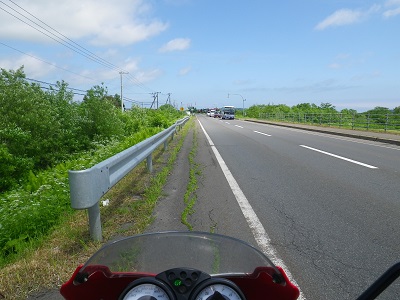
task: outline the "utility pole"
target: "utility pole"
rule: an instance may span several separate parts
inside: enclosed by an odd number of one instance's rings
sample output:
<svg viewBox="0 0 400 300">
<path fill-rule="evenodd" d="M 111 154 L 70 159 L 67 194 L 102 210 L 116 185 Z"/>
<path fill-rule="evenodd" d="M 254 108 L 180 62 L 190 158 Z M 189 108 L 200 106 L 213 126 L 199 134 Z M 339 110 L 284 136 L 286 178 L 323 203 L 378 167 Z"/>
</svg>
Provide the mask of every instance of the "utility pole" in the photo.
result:
<svg viewBox="0 0 400 300">
<path fill-rule="evenodd" d="M 123 74 L 129 74 L 129 72 L 125 72 L 121 71 L 118 73 L 120 74 L 121 86 L 121 111 L 124 112 L 124 107 L 123 96 L 123 92 L 122 77 Z"/>
<path fill-rule="evenodd" d="M 171 106 L 171 100 L 170 99 L 171 93 L 167 93 L 168 97 L 166 103 L 166 104 L 170 104 Z"/>
<path fill-rule="evenodd" d="M 153 92 L 155 93 L 150 93 L 152 94 L 154 99 L 152 104 L 150 108 L 150 109 L 154 106 L 152 105 L 156 103 L 156 109 L 160 108 L 159 107 L 158 98 L 158 94 L 162 92 Z"/>
</svg>

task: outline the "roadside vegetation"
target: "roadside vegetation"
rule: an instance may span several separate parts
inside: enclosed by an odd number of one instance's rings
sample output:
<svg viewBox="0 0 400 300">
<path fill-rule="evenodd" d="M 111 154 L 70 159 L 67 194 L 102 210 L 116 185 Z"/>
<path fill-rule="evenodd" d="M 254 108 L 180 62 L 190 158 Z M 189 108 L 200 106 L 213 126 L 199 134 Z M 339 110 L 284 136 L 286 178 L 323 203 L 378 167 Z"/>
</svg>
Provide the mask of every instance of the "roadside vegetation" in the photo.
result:
<svg viewBox="0 0 400 300">
<path fill-rule="evenodd" d="M 193 230 L 193 227 L 188 218 L 195 212 L 194 207 L 196 203 L 197 198 L 196 191 L 198 187 L 197 177 L 201 175 L 201 170 L 200 172 L 199 165 L 195 162 L 195 158 L 197 153 L 198 140 L 197 139 L 197 131 L 193 129 L 193 138 L 192 147 L 188 157 L 189 163 L 189 181 L 187 185 L 186 190 L 184 197 L 185 208 L 181 214 L 181 223 L 187 226 L 188 230 Z"/>
<path fill-rule="evenodd" d="M 66 216 L 63 221 L 56 225 L 47 236 L 43 236 L 38 247 L 26 248 L 24 253 L 17 260 L 2 267 L 0 271 L 0 292 L 8 299 L 26 299 L 28 295 L 34 295 L 40 292 L 48 293 L 53 290 L 56 294 L 58 288 L 69 279 L 78 265 L 83 263 L 105 243 L 121 237 L 142 233 L 153 220 L 153 211 L 168 177 L 174 166 L 176 159 L 188 132 L 194 124 L 193 118 L 183 128 L 169 143 L 167 150 L 160 147 L 153 155 L 153 173 L 148 173 L 145 162 L 139 165 L 113 187 L 100 201 L 109 199 L 109 205 L 101 207 L 101 218 L 103 233 L 103 242 L 92 241 L 89 235 L 88 217 L 86 211 L 77 211 Z"/>
<path fill-rule="evenodd" d="M 0 267 L 25 256 L 26 252 L 40 245 L 44 239 L 56 227 L 75 215 L 70 205 L 68 178 L 68 170 L 79 170 L 88 168 L 121 151 L 153 135 L 170 126 L 177 120 L 183 117 L 181 113 L 168 104 L 157 110 L 134 108 L 129 111 L 121 112 L 119 95 L 112 96 L 108 95 L 107 88 L 101 85 L 88 90 L 82 102 L 74 102 L 72 93 L 65 82 L 58 82 L 57 86 L 44 90 L 36 83 L 28 83 L 22 68 L 15 71 L 1 70 L 0 79 L 0 250 Z"/>
<path fill-rule="evenodd" d="M 353 129 L 374 131 L 382 131 L 394 133 L 400 133 L 400 106 L 392 109 L 384 107 L 379 107 L 360 113 L 353 109 L 345 109 L 338 111 L 331 103 L 322 103 L 318 105 L 310 103 L 303 103 L 290 107 L 282 104 L 276 105 L 272 104 L 264 105 L 254 105 L 245 110 L 245 116 L 249 118 L 263 119 L 277 121 L 296 123 L 302 123 L 323 126 L 332 126 Z"/>
</svg>

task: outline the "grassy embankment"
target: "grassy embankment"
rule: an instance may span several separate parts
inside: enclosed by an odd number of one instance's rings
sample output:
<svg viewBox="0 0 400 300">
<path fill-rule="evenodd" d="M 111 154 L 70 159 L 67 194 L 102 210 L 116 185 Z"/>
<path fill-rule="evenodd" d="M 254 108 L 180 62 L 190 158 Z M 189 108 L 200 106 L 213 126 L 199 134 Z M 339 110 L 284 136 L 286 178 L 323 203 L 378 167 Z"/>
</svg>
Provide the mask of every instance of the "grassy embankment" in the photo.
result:
<svg viewBox="0 0 400 300">
<path fill-rule="evenodd" d="M 49 236 L 43 238 L 40 242 L 41 246 L 26 250 L 20 259 L 3 267 L 0 271 L 0 292 L 8 299 L 26 299 L 28 295 L 40 291 L 59 288 L 61 284 L 68 280 L 72 273 L 79 264 L 83 263 L 106 242 L 113 238 L 141 233 L 153 220 L 152 213 L 157 201 L 161 194 L 164 185 L 177 157 L 188 131 L 195 124 L 192 118 L 169 144 L 168 150 L 164 151 L 161 146 L 154 154 L 153 161 L 153 173 L 149 175 L 144 162 L 138 166 L 107 193 L 103 199 L 110 199 L 110 205 L 101 208 L 101 214 L 103 230 L 103 242 L 95 242 L 90 239 L 88 228 L 88 219 L 86 211 L 77 211 L 66 218 L 65 222 L 57 226 Z"/>
</svg>

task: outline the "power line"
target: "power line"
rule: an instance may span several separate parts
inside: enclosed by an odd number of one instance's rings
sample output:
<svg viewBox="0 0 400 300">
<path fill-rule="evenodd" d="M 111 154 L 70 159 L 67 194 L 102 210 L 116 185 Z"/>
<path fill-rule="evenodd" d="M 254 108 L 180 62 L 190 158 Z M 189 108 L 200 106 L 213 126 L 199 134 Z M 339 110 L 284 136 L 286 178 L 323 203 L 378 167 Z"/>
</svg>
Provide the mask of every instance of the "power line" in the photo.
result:
<svg viewBox="0 0 400 300">
<path fill-rule="evenodd" d="M 73 94 L 85 96 L 86 95 L 87 91 L 75 88 L 72 88 L 67 86 L 66 89 L 73 91 Z M 46 84 L 50 86 L 57 86 L 57 84 L 45 82 L 45 81 L 38 80 L 29 78 L 24 78 L 29 81 L 38 83 L 42 84 Z M 46 89 L 50 90 L 50 88 L 42 86 L 39 88 Z M 85 93 L 85 94 L 83 94 L 75 92 L 74 91 L 82 92 Z M 55 89 L 53 90 L 59 91 L 59 89 Z"/>
<path fill-rule="evenodd" d="M 41 20 L 11 0 L 8 0 L 13 4 L 21 10 L 35 19 L 46 26 L 47 28 L 39 24 L 30 18 L 9 5 L 0 0 L 0 4 L 1 3 L 30 22 L 35 25 L 30 24 L 22 19 L 11 12 L 1 7 L 0 8 L 4 11 L 20 21 L 60 44 L 77 53 L 105 67 L 118 72 L 124 72 L 124 70 L 98 56 L 84 47 L 75 42 L 46 23 Z M 152 91 L 134 76 L 130 75 L 129 78 L 131 79 L 133 84 L 146 90 Z"/>
<path fill-rule="evenodd" d="M 29 78 L 24 78 L 27 80 L 39 83 L 51 85 L 49 86 L 57 86 L 57 84 L 45 82 L 45 81 L 38 80 Z M 67 87 L 67 89 L 74 90 L 82 92 L 87 92 L 87 91 L 80 89 Z"/>
<path fill-rule="evenodd" d="M 70 45 L 74 44 L 92 57 L 104 62 L 112 67 L 116 69 L 120 69 L 118 67 L 98 56 L 89 50 L 75 42 L 49 25 L 38 18 L 17 4 L 11 0 L 8 0 L 25 12 L 46 26 L 55 32 L 59 35 L 62 36 L 64 41 L 67 40 L 72 43 L 67 43 Z"/>
<path fill-rule="evenodd" d="M 57 65 L 46 61 L 42 59 L 32 55 L 24 52 L 6 44 L 2 42 L 0 42 L 0 44 L 20 53 L 33 58 L 37 60 L 41 61 L 47 64 L 55 67 L 62 70 L 73 74 L 81 77 L 95 81 L 96 81 L 95 79 L 85 76 L 69 70 L 61 67 Z"/>
<path fill-rule="evenodd" d="M 86 96 L 86 94 L 79 93 L 75 92 L 72 91 L 73 94 L 75 95 Z M 40 86 L 41 89 L 52 90 L 48 87 Z M 51 89 L 56 91 L 60 91 L 57 89 Z"/>
<path fill-rule="evenodd" d="M 140 101 L 131 99 L 127 97 L 123 97 L 125 101 L 137 104 L 145 105 L 149 105 L 148 106 L 152 104 L 152 102 L 147 101 Z M 87 90 L 78 89 L 76 88 L 72 88 L 67 86 L 66 89 L 73 91 L 73 94 L 85 96 L 86 95 L 87 91 Z M 57 84 L 47 82 L 40 80 L 29 78 L 24 78 L 24 79 L 29 81 L 47 85 L 52 86 L 57 86 Z M 50 88 L 49 87 L 45 87 L 41 85 L 40 88 L 50 90 Z M 86 93 L 84 94 L 78 93 L 79 92 L 81 92 Z M 148 94 L 146 93 L 137 93 L 140 94 Z M 55 89 L 53 90 L 59 91 L 59 89 Z"/>
<path fill-rule="evenodd" d="M 137 79 L 136 78 L 132 76 L 128 76 L 128 79 L 131 79 L 131 82 L 135 85 L 151 93 L 155 91 L 154 90 L 146 86 Z"/>
<path fill-rule="evenodd" d="M 148 106 L 152 104 L 152 102 L 141 101 L 135 100 L 125 97 L 124 96 L 124 101 L 132 103 L 139 105 L 139 104 L 143 106 L 146 105 Z"/>
<path fill-rule="evenodd" d="M 14 14 L 1 7 L 0 8 L 4 11 L 17 19 L 27 25 L 46 36 L 60 44 L 77 53 L 87 58 L 104 66 L 105 67 L 115 70 L 117 69 L 112 64 L 107 62 L 105 63 L 102 61 L 87 54 L 76 47 L 65 41 L 65 39 L 61 38 L 48 30 L 31 19 L 16 10 L 3 2 L 4 1 L 0 1 L 2 3 L 12 10 L 42 29 L 44 30 L 42 30 L 30 24 Z"/>
</svg>

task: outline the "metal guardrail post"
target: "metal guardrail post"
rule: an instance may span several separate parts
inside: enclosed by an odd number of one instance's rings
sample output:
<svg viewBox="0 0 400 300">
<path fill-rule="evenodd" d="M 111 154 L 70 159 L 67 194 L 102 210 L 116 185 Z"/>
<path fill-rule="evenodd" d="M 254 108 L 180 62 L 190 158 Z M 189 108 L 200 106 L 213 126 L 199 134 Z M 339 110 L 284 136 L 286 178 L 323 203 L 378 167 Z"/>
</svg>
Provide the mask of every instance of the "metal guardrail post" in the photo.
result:
<svg viewBox="0 0 400 300">
<path fill-rule="evenodd" d="M 140 163 L 146 159 L 149 172 L 153 171 L 152 162 L 152 154 L 163 142 L 165 149 L 167 140 L 176 132 L 176 128 L 186 123 L 189 117 L 185 117 L 167 129 L 117 154 L 103 161 L 88 169 L 75 171 L 70 169 L 69 174 L 69 179 L 71 203 L 72 208 L 77 209 L 88 209 L 89 221 L 89 229 L 92 239 L 98 241 L 102 241 L 102 231 L 101 226 L 99 201 L 104 194 L 128 173 Z"/>
<path fill-rule="evenodd" d="M 152 173 L 153 169 L 152 162 L 152 154 L 151 154 L 149 155 L 148 155 L 146 159 L 147 169 L 149 173 Z"/>
<path fill-rule="evenodd" d="M 385 132 L 387 132 L 389 121 L 389 114 L 386 114 L 386 119 L 384 129 Z"/>
<path fill-rule="evenodd" d="M 89 208 L 88 207 L 89 225 L 90 235 L 94 241 L 102 241 L 102 230 L 100 216 L 100 211 L 99 202 L 98 202 L 93 206 Z"/>
</svg>

